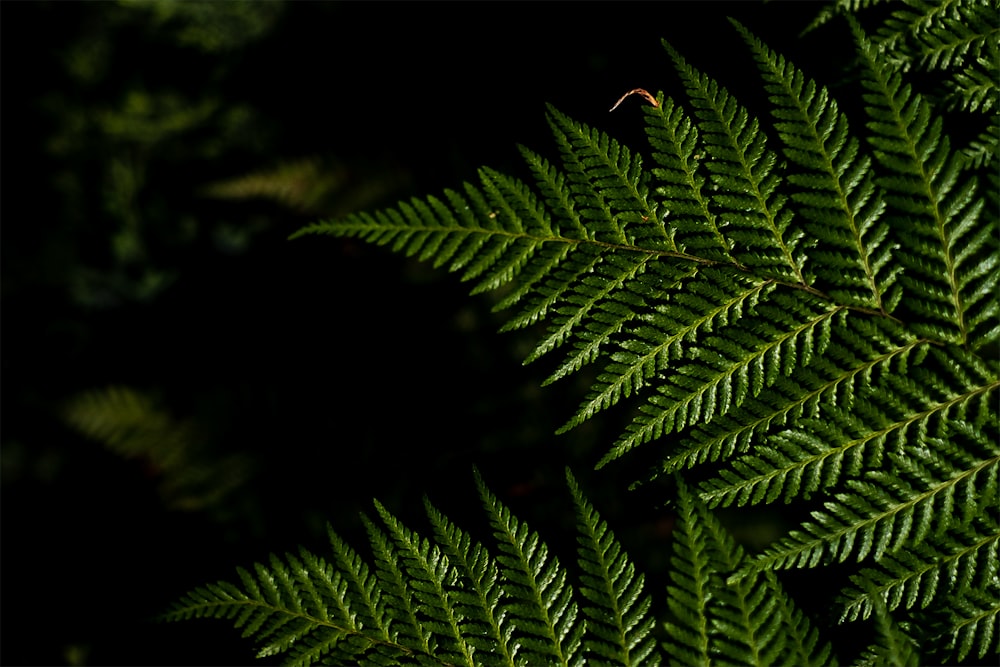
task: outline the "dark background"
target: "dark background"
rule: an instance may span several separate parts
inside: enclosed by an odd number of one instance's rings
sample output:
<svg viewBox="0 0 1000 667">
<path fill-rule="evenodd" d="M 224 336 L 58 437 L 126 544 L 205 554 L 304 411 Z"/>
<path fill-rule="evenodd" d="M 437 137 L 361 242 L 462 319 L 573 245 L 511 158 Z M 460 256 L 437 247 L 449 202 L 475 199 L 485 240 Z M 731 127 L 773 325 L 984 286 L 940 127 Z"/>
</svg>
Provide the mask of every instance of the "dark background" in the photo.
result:
<svg viewBox="0 0 1000 667">
<path fill-rule="evenodd" d="M 644 152 L 639 97 L 608 113 L 618 96 L 635 87 L 681 96 L 662 37 L 751 106 L 761 93 L 752 61 L 725 17 L 732 16 L 822 80 L 844 63 L 823 55 L 844 33 L 821 31 L 803 43 L 796 35 L 822 7 L 816 3 L 696 2 L 624 3 L 254 3 L 109 3 L 24 2 L 0 4 L 2 43 L 2 596 L 0 646 L 3 664 L 247 664 L 254 648 L 222 621 L 158 624 L 150 620 L 188 589 L 302 544 L 321 552 L 328 521 L 363 552 L 367 543 L 358 516 L 376 497 L 411 526 L 422 529 L 422 494 L 464 526 L 482 522 L 471 474 L 476 465 L 495 492 L 555 546 L 573 549 L 562 469 L 568 464 L 641 564 L 659 575 L 670 517 L 649 498 L 623 492 L 634 470 L 589 471 L 625 423 L 617 410 L 560 438 L 553 435 L 584 395 L 587 376 L 538 388 L 558 359 L 521 367 L 540 330 L 503 335 L 489 295 L 470 298 L 459 278 L 358 242 L 315 237 L 286 240 L 303 223 L 460 186 L 482 164 L 528 178 L 515 145 L 558 158 L 545 119 L 546 102 Z M 198 442 L 190 466 L 217 476 L 202 485 L 227 492 L 179 498 L 153 455 L 124 456 L 67 423 L 65 406 L 81 396 L 113 385 L 143 396 Z M 264 196 L 212 197 L 208 185 L 298 164 L 328 188 L 308 203 Z"/>
</svg>

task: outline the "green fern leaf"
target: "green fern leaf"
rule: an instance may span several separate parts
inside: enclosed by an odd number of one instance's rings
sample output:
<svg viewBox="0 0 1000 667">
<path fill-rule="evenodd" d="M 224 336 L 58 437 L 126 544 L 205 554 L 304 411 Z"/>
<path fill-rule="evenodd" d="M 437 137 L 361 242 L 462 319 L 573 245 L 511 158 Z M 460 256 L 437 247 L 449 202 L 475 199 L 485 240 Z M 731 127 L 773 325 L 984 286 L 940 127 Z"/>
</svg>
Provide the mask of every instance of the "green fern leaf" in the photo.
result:
<svg viewBox="0 0 1000 667">
<path fill-rule="evenodd" d="M 716 584 L 713 591 L 719 602 L 710 608 L 713 630 L 715 635 L 714 650 L 719 662 L 758 665 L 771 665 L 779 662 L 785 638 L 781 636 L 785 619 L 781 618 L 778 603 L 779 590 L 771 588 L 776 580 L 765 577 L 744 580 L 731 586 L 722 583 L 726 574 L 734 571 L 745 560 L 744 552 L 718 522 L 709 520 L 706 524 L 709 542 L 715 546 Z"/>
<path fill-rule="evenodd" d="M 406 571 L 406 584 L 407 598 L 417 603 L 416 612 L 420 614 L 422 625 L 433 634 L 434 646 L 426 646 L 427 651 L 446 663 L 473 665 L 473 649 L 464 642 L 460 625 L 460 616 L 448 592 L 456 582 L 457 572 L 450 566 L 448 558 L 439 547 L 409 531 L 380 504 L 376 502 L 376 508 L 388 528 L 395 547 L 392 558 L 395 564 L 401 563 Z"/>
<path fill-rule="evenodd" d="M 581 353 L 592 355 L 595 348 L 592 341 L 599 337 L 606 338 L 619 330 L 624 322 L 635 318 L 626 316 L 638 307 L 656 308 L 656 313 L 643 318 L 645 322 L 629 329 L 630 337 L 618 343 L 618 349 L 609 355 L 610 360 L 575 415 L 559 432 L 565 431 L 606 408 L 635 393 L 648 384 L 666 367 L 680 356 L 682 340 L 693 336 L 693 330 L 706 324 L 706 320 L 726 318 L 724 311 L 733 305 L 732 301 L 724 303 L 706 318 L 683 322 L 685 316 L 697 318 L 697 313 L 683 303 L 687 300 L 705 304 L 705 298 L 700 294 L 703 281 L 686 281 L 695 274 L 689 267 L 678 268 L 662 263 L 651 264 L 642 277 L 632 281 L 623 289 L 618 290 L 613 301 L 605 306 L 607 313 L 588 332 L 576 346 Z M 687 298 L 680 297 L 668 316 L 666 309 L 656 306 L 658 291 L 667 286 L 682 290 L 685 283 L 693 287 Z M 658 325 L 665 321 L 677 322 L 679 328 L 671 335 L 666 335 Z M 566 368 L 565 364 L 553 377 L 557 377 Z M 720 282 L 730 282 L 722 275 Z"/>
<path fill-rule="evenodd" d="M 665 41 L 664 46 L 671 55 L 699 120 L 700 136 L 710 159 L 705 162 L 713 187 L 710 200 L 720 212 L 718 216 L 719 223 L 733 243 L 732 255 L 743 265 L 769 276 L 803 285 L 808 284 L 803 273 L 804 257 L 798 247 L 804 235 L 803 231 L 791 224 L 793 215 L 778 187 L 781 179 L 775 171 L 776 155 L 767 149 L 765 136 L 756 120 L 714 81 L 692 67 Z"/>
<path fill-rule="evenodd" d="M 968 504 L 981 508 L 978 513 L 966 506 L 945 530 L 935 531 L 920 543 L 888 554 L 874 565 L 852 577 L 853 586 L 844 592 L 842 600 L 845 604 L 843 618 L 849 620 L 867 616 L 880 608 L 891 611 L 900 607 L 930 610 L 936 621 L 931 623 L 932 633 L 936 637 L 934 657 L 941 662 L 962 661 L 973 651 L 980 659 L 990 652 L 998 653 L 997 627 L 1000 593 L 998 586 L 1000 527 L 994 512 L 1000 488 L 995 475 L 993 481 Z M 950 508 L 938 510 L 947 513 Z"/>
<path fill-rule="evenodd" d="M 834 17 L 846 14 L 858 14 L 862 10 L 878 5 L 886 4 L 894 0 L 836 0 L 825 4 L 813 20 L 802 32 L 802 37 L 831 21 Z"/>
<path fill-rule="evenodd" d="M 589 238 L 599 242 L 672 251 L 676 251 L 657 215 L 657 211 L 647 200 L 645 173 L 641 168 L 641 159 L 616 141 L 604 134 L 572 120 L 549 105 L 549 121 L 563 156 L 570 188 L 575 196 L 575 209 L 585 223 Z"/>
<path fill-rule="evenodd" d="M 158 408 L 151 398 L 128 387 L 112 386 L 105 389 L 87 392 L 73 398 L 64 408 L 63 415 L 67 422 L 89 437 L 105 443 L 108 448 L 126 457 L 150 456 L 158 466 L 168 469 L 184 463 L 193 440 L 189 425 L 175 423 L 166 412 Z"/>
<path fill-rule="evenodd" d="M 813 297 L 807 292 L 779 290 L 774 283 L 766 283 L 759 289 L 749 290 L 739 296 L 750 320 L 756 322 L 758 317 L 774 323 L 763 327 L 749 326 L 739 319 L 712 336 L 704 336 L 698 349 L 672 368 L 672 374 L 663 377 L 624 436 L 619 439 L 612 451 L 601 460 L 599 467 L 641 444 L 701 423 L 707 423 L 757 397 L 765 390 L 775 385 L 781 376 L 789 376 L 798 365 L 812 356 L 818 343 L 827 337 L 823 331 L 840 311 Z M 685 460 L 714 460 L 731 452 L 707 450 L 699 445 L 695 454 L 687 456 Z M 669 468 L 679 463 L 673 458 L 664 465 Z"/>
<path fill-rule="evenodd" d="M 165 504 L 172 509 L 189 511 L 219 506 L 227 496 L 238 489 L 251 474 L 251 463 L 245 455 L 221 455 L 213 450 L 195 422 L 175 418 L 148 395 L 129 387 L 111 386 L 84 392 L 72 397 L 63 407 L 61 416 L 67 424 L 85 436 L 100 443 L 116 454 L 125 458 L 142 460 L 150 471 L 159 476 L 158 490 Z"/>
<path fill-rule="evenodd" d="M 950 71 L 956 105 L 978 112 L 995 108 L 995 88 L 972 89 L 994 65 L 996 32 L 972 0 L 935 4 L 914 1 L 871 40 L 852 23 L 862 61 L 867 147 L 827 91 L 738 25 L 764 79 L 776 131 L 773 137 L 718 83 L 693 68 L 668 46 L 693 113 L 659 93 L 644 111 L 652 165 L 606 135 L 549 108 L 548 119 L 562 158 L 558 166 L 523 148 L 533 185 L 484 168 L 478 185 L 300 231 L 356 236 L 458 271 L 479 291 L 504 289 L 498 308 L 517 308 L 506 330 L 545 321 L 548 328 L 527 362 L 560 348 L 565 355 L 547 383 L 598 363 L 588 393 L 561 432 L 629 399 L 638 409 L 598 468 L 654 440 L 662 453 L 652 478 L 713 462 L 694 496 L 680 481 L 666 652 L 679 662 L 826 663 L 833 659 L 781 588 L 776 570 L 852 560 L 864 563 L 845 593 L 845 621 L 876 615 L 880 639 L 864 660 L 913 662 L 918 654 L 893 615 L 904 612 L 933 631 L 948 660 L 985 655 L 997 634 L 994 602 L 976 592 L 995 571 L 996 525 L 981 517 L 998 496 L 1000 420 L 995 404 L 1000 381 L 993 355 L 1000 337 L 1000 255 L 996 238 L 999 177 L 979 168 L 994 159 L 1000 134 L 995 120 L 976 142 L 956 151 L 944 131 L 940 97 L 918 95 L 900 72 L 921 64 Z M 613 537 L 569 479 L 578 514 L 581 580 L 577 587 L 535 534 L 511 515 L 476 477 L 500 553 L 495 559 L 427 505 L 438 544 L 423 541 L 382 512 L 390 537 L 372 528 L 385 647 L 402 646 L 416 658 L 442 652 L 453 662 L 477 663 L 492 646 L 498 665 L 531 662 L 575 664 L 589 658 L 626 663 L 653 657 L 641 584 Z M 709 507 L 795 501 L 816 495 L 820 507 L 806 523 L 753 559 L 744 555 L 711 514 Z M 850 11 L 871 3 L 841 2 Z M 315 653 L 337 646 L 315 642 Z"/>
<path fill-rule="evenodd" d="M 528 357 L 527 362 L 533 361 L 546 352 L 572 339 L 572 350 L 544 384 L 549 384 L 577 370 L 599 358 L 603 347 L 609 343 L 612 335 L 619 332 L 625 324 L 636 318 L 635 303 L 644 303 L 643 292 L 647 295 L 652 291 L 652 284 L 677 283 L 684 274 L 670 265 L 655 262 L 650 254 L 621 253 L 602 255 L 589 273 L 575 284 L 566 298 L 566 305 L 559 307 L 552 321 L 549 334 Z M 577 416 L 581 422 L 591 415 L 593 411 Z"/>
<path fill-rule="evenodd" d="M 786 594 L 774 573 L 768 571 L 764 576 L 771 593 L 777 601 L 777 612 L 783 622 L 782 632 L 786 638 L 786 646 L 779 661 L 786 664 L 801 665 L 819 665 L 832 666 L 838 664 L 832 646 L 826 642 L 821 642 L 820 633 L 810 622 L 806 615 L 792 603 L 792 599 Z"/>
<path fill-rule="evenodd" d="M 647 122 L 646 132 L 652 147 L 655 164 L 651 171 L 655 194 L 665 212 L 665 222 L 676 246 L 680 251 L 709 260 L 730 264 L 737 263 L 731 254 L 731 242 L 723 235 L 712 207 L 704 174 L 700 166 L 704 149 L 698 138 L 698 127 L 672 99 L 663 100 L 661 95 L 658 106 L 644 107 Z"/>
<path fill-rule="evenodd" d="M 340 656 L 341 660 L 356 661 L 366 651 L 377 645 L 389 656 L 398 656 L 409 652 L 403 647 L 391 644 L 383 629 L 366 629 L 356 622 L 348 605 L 339 603 L 345 595 L 344 580 L 320 559 L 304 553 L 301 560 L 288 556 L 291 569 L 276 557 L 272 557 L 270 568 L 257 564 L 253 573 L 241 568 L 237 570 L 243 587 L 223 582 L 196 589 L 186 595 L 163 617 L 167 620 L 179 620 L 192 618 L 216 618 L 231 619 L 237 628 L 243 628 L 243 637 L 252 637 L 262 645 L 259 651 L 261 657 L 291 650 L 290 664 L 309 665 L 319 655 Z M 302 591 L 302 581 L 309 581 L 306 590 Z"/>
<path fill-rule="evenodd" d="M 558 228 L 561 235 L 567 239 L 566 243 L 545 245 L 541 251 L 561 255 L 555 262 L 561 262 L 570 252 L 585 253 L 585 257 L 576 257 L 569 268 L 555 268 L 556 264 L 540 264 L 529 275 L 528 279 L 497 305 L 497 310 L 509 308 L 528 295 L 530 304 L 521 313 L 511 318 L 501 330 L 508 330 L 529 326 L 544 317 L 553 305 L 565 300 L 568 290 L 581 276 L 591 272 L 600 261 L 601 247 L 587 244 L 570 242 L 570 239 L 583 240 L 588 238 L 586 229 L 575 209 L 575 203 L 564 175 L 541 156 L 521 146 L 521 153 L 535 177 L 537 185 L 552 215 L 552 225 Z"/>
<path fill-rule="evenodd" d="M 655 664 L 660 660 L 653 632 L 652 601 L 643 591 L 643 579 L 567 470 L 567 478 L 578 516 L 581 583 L 578 589 L 586 602 L 581 617 L 569 575 L 536 534 L 512 515 L 475 474 L 480 495 L 499 545 L 497 557 L 424 501 L 435 538 L 430 540 L 407 528 L 376 501 L 384 529 L 363 516 L 375 564 L 373 573 L 365 561 L 330 529 L 329 534 L 334 558 L 331 564 L 301 548 L 298 556 L 272 557 L 267 566 L 256 564 L 252 571 L 238 569 L 240 585 L 222 582 L 195 589 L 176 602 L 164 619 L 227 618 L 258 644 L 260 657 L 282 655 L 292 666 L 322 663 L 375 665 L 408 663 L 524 666 L 543 664 L 581 665 L 589 658 L 604 664 Z"/>
<path fill-rule="evenodd" d="M 901 371 L 927 350 L 890 320 L 861 317 L 842 310 L 814 333 L 811 363 L 777 378 L 773 386 L 743 405 L 708 423 L 695 426 L 657 469 L 654 476 L 692 466 L 702 461 L 729 458 L 735 452 L 744 453 L 755 443 L 754 452 L 732 462 L 735 474 L 722 470 L 719 479 L 708 481 L 703 488 L 704 497 L 713 505 L 734 502 L 758 502 L 766 495 L 770 502 L 787 487 L 787 498 L 798 491 L 797 484 L 784 485 L 802 475 L 811 480 L 802 491 L 810 492 L 820 478 L 832 484 L 831 466 L 839 466 L 845 456 L 859 464 L 863 448 L 848 447 L 836 452 L 828 444 L 852 440 L 846 437 L 829 438 L 827 430 L 848 427 L 852 419 L 848 413 L 855 404 L 856 393 L 882 375 Z M 796 429 L 779 430 L 782 425 L 795 423 Z M 831 410 L 842 416 L 831 421 Z"/>
<path fill-rule="evenodd" d="M 947 100 L 951 107 L 971 112 L 990 112 L 1000 103 L 1000 91 L 998 53 L 1000 46 L 997 40 L 991 40 L 985 45 L 984 54 L 954 74 L 953 78 L 946 83 L 948 90 Z"/>
<path fill-rule="evenodd" d="M 687 665 L 723 663 L 758 665 L 788 664 L 805 665 L 834 664 L 829 644 L 820 645 L 818 634 L 792 602 L 772 573 L 755 579 L 729 584 L 726 580 L 746 562 L 745 554 L 719 522 L 679 478 L 675 478 L 678 485 L 678 520 L 675 529 L 671 577 L 672 583 L 668 588 L 668 604 L 675 618 L 666 624 L 670 638 L 666 646 L 672 660 Z"/>
<path fill-rule="evenodd" d="M 992 371 L 972 357 L 954 353 L 948 358 L 936 350 L 907 370 L 914 381 L 904 382 L 897 373 L 869 379 L 872 386 L 850 412 L 827 407 L 824 421 L 799 421 L 799 431 L 787 431 L 771 441 L 773 445 L 734 463 L 734 470 L 702 485 L 709 503 L 774 501 L 783 491 L 787 497 L 826 488 L 848 473 L 847 489 L 813 516 L 816 523 L 809 523 L 764 554 L 747 572 L 769 567 L 814 566 L 825 559 L 842 560 L 853 554 L 860 560 L 871 551 L 877 558 L 898 548 L 912 534 L 912 544 L 919 544 L 931 529 L 930 517 L 937 516 L 958 522 L 985 508 L 976 501 L 995 481 L 1000 453 L 995 444 L 1000 438 L 1000 425 L 993 398 L 999 385 Z M 947 523 L 934 530 L 947 530 Z M 888 471 L 879 469 L 888 462 Z"/>
<path fill-rule="evenodd" d="M 667 588 L 667 602 L 673 618 L 665 623 L 669 638 L 665 645 L 671 660 L 683 665 L 709 665 L 713 658 L 711 651 L 713 643 L 712 630 L 710 626 L 709 605 L 717 576 L 710 550 L 718 548 L 711 544 L 704 517 L 699 515 L 696 499 L 680 483 L 678 501 L 678 519 L 672 532 L 673 540 L 670 577 L 672 582 Z"/>
<path fill-rule="evenodd" d="M 906 544 L 908 548 L 920 545 L 929 533 L 945 531 L 987 510 L 976 501 L 981 497 L 995 497 L 1000 463 L 1000 451 L 979 460 L 970 460 L 964 454 L 951 461 L 940 453 L 951 448 L 946 442 L 926 440 L 903 456 L 889 455 L 892 472 L 871 469 L 862 480 L 848 480 L 847 492 L 836 494 L 835 500 L 824 504 L 825 510 L 813 512 L 813 519 L 761 555 L 744 573 L 767 568 L 815 565 L 825 558 L 842 561 L 853 555 L 859 561 L 870 554 L 878 561 L 887 553 L 894 553 Z M 976 432 L 976 438 L 986 443 L 988 437 Z"/>
<path fill-rule="evenodd" d="M 786 157 L 803 170 L 786 178 L 800 189 L 792 197 L 798 204 L 811 236 L 822 242 L 820 247 L 810 252 L 810 267 L 824 283 L 823 290 L 837 302 L 886 312 L 892 309 L 883 301 L 895 275 L 886 271 L 894 245 L 887 243 L 888 227 L 881 218 L 885 208 L 871 178 L 871 160 L 860 153 L 857 140 L 849 136 L 848 121 L 827 92 L 737 24 L 738 28 L 754 54 L 770 95 L 778 133 L 782 140 Z"/>
<path fill-rule="evenodd" d="M 396 187 L 397 183 L 390 178 L 362 188 L 350 187 L 351 173 L 345 166 L 336 164 L 327 164 L 315 159 L 301 159 L 281 164 L 271 168 L 246 174 L 219 182 L 210 183 L 202 190 L 206 196 L 219 199 L 234 200 L 267 199 L 272 200 L 291 210 L 301 213 L 317 214 L 329 208 L 335 197 L 339 199 L 351 198 L 354 209 L 367 206 Z M 351 210 L 340 202 L 338 208 Z"/>
<path fill-rule="evenodd" d="M 886 190 L 887 202 L 907 217 L 897 223 L 900 248 L 898 259 L 906 269 L 901 279 L 908 294 L 903 300 L 919 319 L 911 325 L 913 330 L 934 339 L 964 345 L 980 337 L 980 330 L 970 330 L 968 319 L 970 312 L 985 309 L 993 319 L 998 312 L 995 299 L 998 259 L 987 254 L 988 240 L 995 235 L 995 224 L 977 225 L 983 203 L 977 196 L 975 180 L 960 180 L 960 158 L 951 150 L 948 138 L 942 134 L 942 118 L 934 118 L 931 106 L 903 82 L 854 23 L 852 27 L 866 66 L 864 84 L 870 92 L 865 97 L 875 155 L 890 175 L 876 179 Z"/>
<path fill-rule="evenodd" d="M 595 606 L 583 606 L 588 632 L 596 639 L 585 643 L 595 663 L 624 665 L 660 663 L 651 631 L 655 622 L 650 614 L 651 600 L 643 594 L 644 576 L 638 575 L 611 531 L 583 495 L 571 472 L 567 469 L 567 480 L 577 513 L 579 563 L 582 571 L 580 594 Z"/>
<path fill-rule="evenodd" d="M 970 591 L 965 597 L 954 600 L 948 611 L 948 621 L 938 638 L 958 661 L 964 660 L 971 655 L 982 658 L 989 654 L 1000 655 L 1000 588 L 995 579 L 982 591 Z"/>
<path fill-rule="evenodd" d="M 916 38 L 922 66 L 930 70 L 945 69 L 962 64 L 981 55 L 988 44 L 995 41 L 1000 30 L 1000 18 L 993 3 L 974 0 L 945 3 L 926 2 L 910 4 L 920 9 L 921 15 L 909 9 L 898 11 L 897 15 L 903 17 L 909 16 L 911 24 L 919 26 L 913 33 Z"/>
<path fill-rule="evenodd" d="M 997 570 L 1000 527 L 995 518 L 986 513 L 967 525 L 952 526 L 949 530 L 940 532 L 916 546 L 887 554 L 872 567 L 866 568 L 852 578 L 853 586 L 844 591 L 842 598 L 844 605 L 842 620 L 852 621 L 861 618 L 866 618 L 873 612 L 876 602 L 872 596 L 877 596 L 889 611 L 902 607 L 926 609 L 937 601 L 942 603 L 948 598 L 960 599 L 975 590 L 988 590 Z"/>
<path fill-rule="evenodd" d="M 857 664 L 867 667 L 917 667 L 921 664 L 920 656 L 914 641 L 899 625 L 895 623 L 883 605 L 877 605 L 875 616 L 877 640 L 875 644 L 869 647 L 858 660 Z"/>
<path fill-rule="evenodd" d="M 388 618 L 385 611 L 385 604 L 378 586 L 377 578 L 371 573 L 367 563 L 328 526 L 328 537 L 344 587 L 338 595 L 332 597 L 333 600 L 343 600 L 345 604 L 345 616 L 357 619 L 359 627 L 375 629 L 377 641 L 388 642 L 392 639 L 388 632 Z M 307 551 L 300 551 L 307 564 L 311 561 L 322 564 L 321 560 L 311 556 L 306 560 Z"/>
<path fill-rule="evenodd" d="M 702 485 L 703 496 L 712 506 L 766 502 L 808 494 L 837 484 L 845 475 L 854 476 L 867 467 L 879 467 L 886 451 L 901 451 L 913 429 L 946 428 L 949 419 L 973 418 L 978 424 L 990 424 L 996 417 L 988 398 L 997 387 L 994 374 L 970 356 L 964 369 L 959 356 L 949 361 L 920 341 L 902 345 L 886 337 L 884 349 L 870 348 L 863 353 L 874 361 L 863 361 L 828 384 L 823 384 L 793 404 L 800 408 L 821 397 L 826 407 L 816 404 L 811 413 L 800 413 L 795 428 L 777 432 L 752 453 L 731 462 L 731 470 L 724 470 Z M 858 350 L 840 346 L 842 330 L 838 330 L 830 349 L 837 358 L 859 358 Z M 897 377 L 911 374 L 920 380 L 902 384 Z M 675 459 L 694 456 L 686 451 Z M 939 364 L 949 364 L 947 374 Z"/>
<path fill-rule="evenodd" d="M 473 656 L 478 664 L 514 666 L 516 649 L 512 640 L 515 630 L 509 615 L 502 609 L 500 603 L 503 598 L 502 585 L 499 569 L 495 561 L 481 544 L 474 543 L 471 537 L 451 522 L 425 499 L 425 508 L 433 526 L 436 540 L 455 567 L 460 578 L 457 584 L 449 590 L 461 618 L 461 632 L 470 646 L 476 650 Z"/>
<path fill-rule="evenodd" d="M 410 584 L 409 573 L 403 570 L 402 559 L 397 557 L 397 551 L 390 539 L 368 517 L 363 517 L 364 523 L 369 535 L 370 543 L 375 562 L 375 571 L 388 621 L 388 632 L 392 642 L 409 648 L 414 651 L 424 654 L 430 654 L 432 650 L 432 631 L 422 623 L 418 615 L 420 606 L 414 595 L 414 591 Z"/>
<path fill-rule="evenodd" d="M 554 662 L 561 665 L 583 664 L 582 646 L 583 624 L 577 622 L 578 606 L 573 600 L 573 592 L 567 581 L 567 574 L 556 558 L 550 558 L 546 547 L 539 537 L 513 516 L 486 487 L 477 472 L 476 482 L 500 549 L 497 559 L 502 573 L 508 582 L 507 589 L 511 599 L 508 609 L 514 624 L 522 635 L 517 641 L 518 649 L 524 651 L 528 661 L 543 663 Z"/>
</svg>

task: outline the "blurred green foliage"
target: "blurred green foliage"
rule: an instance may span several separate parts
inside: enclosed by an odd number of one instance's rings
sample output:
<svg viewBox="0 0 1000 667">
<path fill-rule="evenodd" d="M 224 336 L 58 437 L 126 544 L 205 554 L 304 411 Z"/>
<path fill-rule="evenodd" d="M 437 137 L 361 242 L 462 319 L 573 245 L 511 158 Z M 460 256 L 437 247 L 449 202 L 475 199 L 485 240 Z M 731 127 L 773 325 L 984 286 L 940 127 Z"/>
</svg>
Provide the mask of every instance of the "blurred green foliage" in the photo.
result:
<svg viewBox="0 0 1000 667">
<path fill-rule="evenodd" d="M 84 392 L 72 398 L 66 405 L 64 415 L 66 422 L 87 436 L 105 445 L 112 451 L 126 458 L 140 460 L 148 474 L 158 480 L 159 495 L 166 508 L 215 513 L 227 508 L 227 496 L 244 483 L 250 474 L 249 455 L 244 452 L 237 452 L 224 457 L 217 456 L 196 423 L 176 419 L 157 405 L 151 397 L 129 388 L 112 386 L 105 389 Z M 230 518 L 223 514 L 214 518 L 221 521 Z"/>
<path fill-rule="evenodd" d="M 180 2 L 169 0 L 121 0 L 121 4 L 127 8 L 152 13 L 152 27 L 171 31 L 179 45 L 194 48 L 207 53 L 219 53 L 238 49 L 269 33 L 285 9 L 284 3 L 278 0 L 270 0 L 258 2 Z"/>
</svg>

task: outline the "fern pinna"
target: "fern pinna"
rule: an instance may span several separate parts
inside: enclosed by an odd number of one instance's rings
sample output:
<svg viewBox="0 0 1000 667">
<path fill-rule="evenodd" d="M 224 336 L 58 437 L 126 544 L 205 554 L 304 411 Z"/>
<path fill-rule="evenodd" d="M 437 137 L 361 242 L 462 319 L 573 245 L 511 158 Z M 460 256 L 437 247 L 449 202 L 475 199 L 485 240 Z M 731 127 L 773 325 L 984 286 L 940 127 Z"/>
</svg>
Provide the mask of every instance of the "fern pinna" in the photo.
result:
<svg viewBox="0 0 1000 667">
<path fill-rule="evenodd" d="M 623 401 L 634 407 L 630 424 L 597 465 L 606 466 L 639 447 L 656 449 L 658 461 L 647 477 L 678 480 L 678 518 L 663 650 L 675 663 L 826 664 L 833 656 L 780 588 L 777 570 L 852 563 L 839 600 L 842 623 L 875 616 L 878 641 L 863 658 L 952 662 L 998 653 L 1000 606 L 998 570 L 998 327 L 997 178 L 985 168 L 996 155 L 995 87 L 975 73 L 995 70 L 997 23 L 970 0 L 953 3 L 978 37 L 920 62 L 956 70 L 947 96 L 923 95 L 905 82 L 902 69 L 921 50 L 902 39 L 871 40 L 851 21 L 860 62 L 865 133 L 852 124 L 827 90 L 737 24 L 762 76 L 772 115 L 769 122 L 754 116 L 720 85 L 666 45 L 687 99 L 643 95 L 650 164 L 615 140 L 550 108 L 548 117 L 560 154 L 559 164 L 522 148 L 534 184 L 484 168 L 479 182 L 385 210 L 311 225 L 297 233 L 357 237 L 462 273 L 476 292 L 504 288 L 500 308 L 514 308 L 508 330 L 543 321 L 549 328 L 527 361 L 559 350 L 563 356 L 549 383 L 596 363 L 596 379 L 564 431 Z M 571 663 L 590 655 L 598 662 L 643 662 L 658 657 L 632 570 L 598 530 L 581 545 L 582 602 L 539 541 L 481 487 L 500 549 L 494 558 L 430 509 L 438 544 L 419 539 L 382 511 L 390 535 L 372 529 L 376 576 L 336 538 L 340 575 L 318 560 L 289 560 L 243 576 L 246 593 L 230 587 L 205 588 L 173 615 L 231 615 L 272 649 L 292 649 L 299 663 L 335 650 L 379 660 L 438 654 L 443 662 Z M 726 536 L 708 509 L 805 500 L 817 503 L 806 521 L 757 555 L 746 555 Z M 940 22 L 954 19 L 916 2 L 900 13 L 929 50 L 950 38 Z M 944 131 L 947 102 L 982 122 L 983 132 L 959 150 Z M 297 611 L 317 575 L 327 588 L 319 611 Z M 582 535 L 603 525 L 586 509 Z M 364 602 L 364 613 L 342 606 L 349 597 Z M 696 468 L 695 489 L 680 480 Z M 987 86 L 962 93 L 966 80 Z M 481 640 L 464 638 L 473 623 Z"/>
<path fill-rule="evenodd" d="M 674 546 L 671 640 L 661 648 L 655 635 L 651 596 L 620 544 L 567 469 L 568 488 L 575 507 L 578 542 L 575 579 L 528 526 L 516 518 L 476 476 L 478 490 L 496 542 L 493 550 L 479 543 L 425 500 L 425 507 L 434 538 L 421 537 L 376 503 L 383 526 L 366 519 L 375 569 L 330 529 L 331 562 L 300 548 L 299 555 L 272 556 L 269 564 L 238 570 L 242 586 L 222 582 L 192 590 L 164 616 L 169 620 L 203 617 L 227 618 L 258 642 L 260 657 L 284 654 L 289 665 L 334 664 L 549 665 L 627 665 L 678 664 L 738 661 L 749 650 L 750 664 L 771 664 L 775 660 L 795 664 L 828 664 L 831 652 L 773 576 L 731 587 L 725 580 L 747 557 L 703 503 L 682 484 L 678 495 L 683 517 Z"/>
<path fill-rule="evenodd" d="M 534 532 L 512 515 L 477 476 L 478 488 L 498 546 L 491 552 L 428 503 L 424 503 L 434 534 L 432 541 L 409 530 L 380 505 L 376 505 L 387 533 L 372 521 L 367 521 L 375 563 L 375 571 L 331 530 L 332 564 L 303 550 L 299 556 L 272 557 L 270 567 L 258 565 L 254 574 L 241 569 L 242 587 L 222 583 L 195 590 L 174 606 L 167 618 L 202 616 L 228 617 L 263 644 L 260 656 L 287 650 L 290 664 L 388 664 L 401 662 L 476 665 L 582 664 L 589 653 L 608 664 L 634 664 L 657 661 L 657 646 L 648 632 L 653 623 L 643 581 L 567 470 L 570 489 L 577 508 L 580 537 L 579 561 L 583 574 L 575 592 L 567 572 Z"/>
</svg>

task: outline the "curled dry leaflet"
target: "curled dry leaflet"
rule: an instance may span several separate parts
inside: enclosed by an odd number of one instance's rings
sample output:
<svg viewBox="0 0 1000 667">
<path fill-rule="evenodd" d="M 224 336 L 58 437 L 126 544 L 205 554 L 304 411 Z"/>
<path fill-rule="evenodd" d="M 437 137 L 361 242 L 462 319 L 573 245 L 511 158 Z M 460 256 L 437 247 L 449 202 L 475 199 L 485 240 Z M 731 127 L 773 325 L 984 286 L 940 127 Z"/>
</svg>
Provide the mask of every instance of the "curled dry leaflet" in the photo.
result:
<svg viewBox="0 0 1000 667">
<path fill-rule="evenodd" d="M 640 88 L 636 88 L 629 91 L 623 95 L 621 97 L 609 111 L 609 112 L 613 111 L 628 97 L 634 94 L 638 94 L 645 98 L 653 107 L 660 107 L 654 96 L 644 89 Z"/>
</svg>

